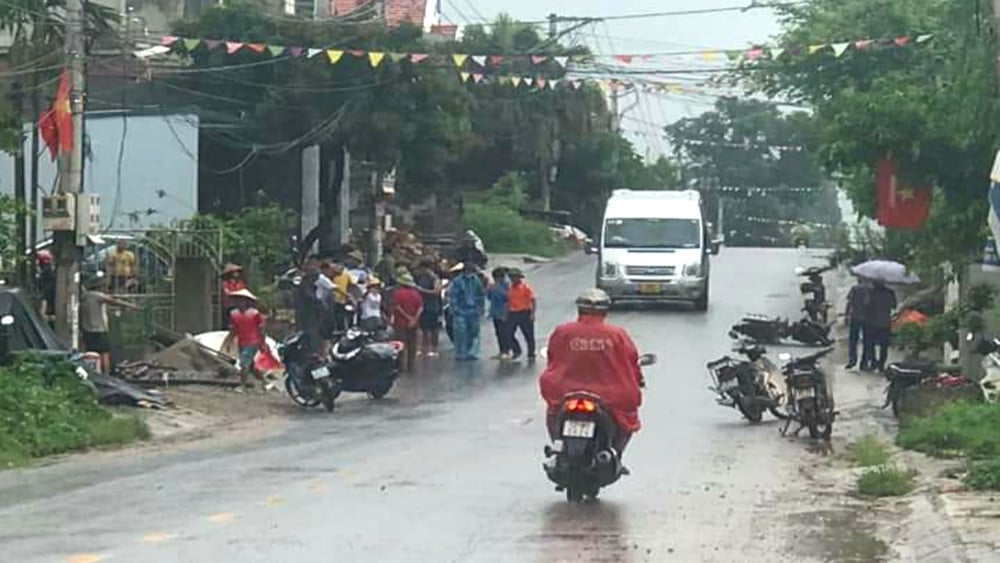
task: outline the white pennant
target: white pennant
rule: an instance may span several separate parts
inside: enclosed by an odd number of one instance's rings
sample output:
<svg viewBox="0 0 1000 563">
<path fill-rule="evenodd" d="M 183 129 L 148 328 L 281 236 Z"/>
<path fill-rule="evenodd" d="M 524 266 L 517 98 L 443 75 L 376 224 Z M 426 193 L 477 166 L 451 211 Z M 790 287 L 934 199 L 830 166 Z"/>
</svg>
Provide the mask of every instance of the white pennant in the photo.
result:
<svg viewBox="0 0 1000 563">
<path fill-rule="evenodd" d="M 523 77 L 523 81 L 526 85 L 531 86 L 533 83 L 533 78 L 529 77 L 525 77 L 524 79 Z"/>
<path fill-rule="evenodd" d="M 919 43 L 924 43 L 930 40 L 933 36 L 930 34 L 925 34 L 916 37 L 916 42 Z"/>
<path fill-rule="evenodd" d="M 486 62 L 487 58 L 486 56 L 472 56 L 471 58 L 478 66 L 482 67 L 486 66 Z"/>
<path fill-rule="evenodd" d="M 566 56 L 557 56 L 559 57 L 554 57 L 553 60 L 561 67 L 565 68 L 568 63 L 570 57 Z"/>
<path fill-rule="evenodd" d="M 777 59 L 785 52 L 785 48 L 774 48 L 772 49 L 771 50 L 771 58 L 773 59 Z"/>
<path fill-rule="evenodd" d="M 307 51 L 307 57 L 311 58 L 323 52 L 323 49 L 309 48 Z"/>
<path fill-rule="evenodd" d="M 836 57 L 842 56 L 846 51 L 850 45 L 849 41 L 842 43 L 838 43 L 832 44 L 832 48 Z"/>
<path fill-rule="evenodd" d="M 555 91 L 556 87 L 561 81 L 560 79 L 551 79 L 548 84 L 551 89 Z"/>
</svg>

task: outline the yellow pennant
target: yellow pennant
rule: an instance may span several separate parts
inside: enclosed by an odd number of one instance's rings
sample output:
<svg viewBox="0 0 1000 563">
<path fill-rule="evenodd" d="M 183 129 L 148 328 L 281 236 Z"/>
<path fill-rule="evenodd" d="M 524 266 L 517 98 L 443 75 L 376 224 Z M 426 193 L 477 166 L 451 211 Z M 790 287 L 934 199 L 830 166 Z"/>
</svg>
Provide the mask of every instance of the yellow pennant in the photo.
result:
<svg viewBox="0 0 1000 563">
<path fill-rule="evenodd" d="M 382 62 L 386 55 L 384 52 L 369 52 L 368 54 L 369 62 L 373 68 L 377 68 Z"/>
<path fill-rule="evenodd" d="M 706 51 L 700 54 L 703 60 L 711 62 L 717 60 L 718 56 L 719 56 L 719 52 L 715 51 Z"/>
<path fill-rule="evenodd" d="M 818 44 L 820 45 L 812 45 L 808 46 L 808 55 L 812 55 L 825 48 L 828 45 L 822 44 Z"/>
<path fill-rule="evenodd" d="M 462 54 L 453 54 L 453 60 L 456 66 L 460 68 L 462 67 L 468 58 L 468 55 Z"/>
<path fill-rule="evenodd" d="M 336 64 L 342 57 L 345 51 L 340 50 L 327 50 L 326 54 L 331 64 Z"/>
<path fill-rule="evenodd" d="M 513 76 L 511 79 L 512 83 L 514 87 L 518 87 L 521 85 L 522 81 L 522 77 L 518 76 Z"/>
<path fill-rule="evenodd" d="M 464 83 L 469 82 L 468 81 L 470 77 L 470 73 L 466 72 L 460 72 L 461 83 L 462 82 Z"/>
</svg>

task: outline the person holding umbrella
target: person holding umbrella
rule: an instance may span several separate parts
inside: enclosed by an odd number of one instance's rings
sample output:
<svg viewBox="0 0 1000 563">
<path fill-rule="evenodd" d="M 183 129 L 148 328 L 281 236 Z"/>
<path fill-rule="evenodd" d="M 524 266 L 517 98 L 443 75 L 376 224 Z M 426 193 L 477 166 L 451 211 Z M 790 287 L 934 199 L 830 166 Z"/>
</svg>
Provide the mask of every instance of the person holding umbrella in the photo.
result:
<svg viewBox="0 0 1000 563">
<path fill-rule="evenodd" d="M 869 281 L 859 276 L 856 283 L 850 290 L 847 297 L 847 303 L 845 313 L 845 319 L 849 329 L 848 352 L 848 362 L 845 368 L 849 370 L 858 365 L 858 349 L 866 316 L 871 289 L 871 285 Z M 867 355 L 863 358 L 867 361 Z"/>
<path fill-rule="evenodd" d="M 891 332 L 892 317 L 897 305 L 896 296 L 883 280 L 874 280 L 868 298 L 864 319 L 863 335 L 864 347 L 861 364 L 862 371 L 873 371 L 883 372 L 886 365 Z"/>
</svg>

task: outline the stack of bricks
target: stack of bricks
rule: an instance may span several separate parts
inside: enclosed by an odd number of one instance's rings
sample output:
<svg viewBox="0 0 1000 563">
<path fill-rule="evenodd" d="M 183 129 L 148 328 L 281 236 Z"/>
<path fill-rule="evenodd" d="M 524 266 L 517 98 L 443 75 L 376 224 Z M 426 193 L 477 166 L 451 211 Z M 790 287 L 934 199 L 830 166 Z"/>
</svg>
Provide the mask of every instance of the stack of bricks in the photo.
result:
<svg viewBox="0 0 1000 563">
<path fill-rule="evenodd" d="M 409 22 L 422 27 L 424 18 L 427 0 L 330 0 L 333 16 L 344 16 L 373 2 L 381 3 L 387 25 L 392 27 L 397 26 L 402 22 Z"/>
</svg>

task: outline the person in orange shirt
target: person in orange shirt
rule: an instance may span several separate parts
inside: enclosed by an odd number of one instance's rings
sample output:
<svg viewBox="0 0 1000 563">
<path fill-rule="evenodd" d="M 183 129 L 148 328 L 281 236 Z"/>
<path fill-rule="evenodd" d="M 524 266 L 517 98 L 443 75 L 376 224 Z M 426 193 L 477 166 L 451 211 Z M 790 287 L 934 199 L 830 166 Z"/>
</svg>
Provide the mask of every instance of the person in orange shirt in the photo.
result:
<svg viewBox="0 0 1000 563">
<path fill-rule="evenodd" d="M 514 268 L 508 273 L 511 283 L 507 296 L 509 316 L 507 321 L 510 323 L 509 334 L 512 339 L 516 338 L 517 331 L 520 330 L 525 340 L 529 360 L 534 360 L 536 356 L 536 344 L 534 332 L 535 311 L 537 303 L 533 289 L 524 280 L 524 274 L 521 270 Z"/>
</svg>

